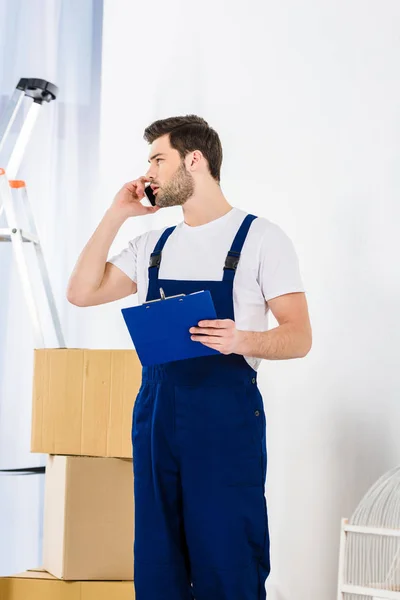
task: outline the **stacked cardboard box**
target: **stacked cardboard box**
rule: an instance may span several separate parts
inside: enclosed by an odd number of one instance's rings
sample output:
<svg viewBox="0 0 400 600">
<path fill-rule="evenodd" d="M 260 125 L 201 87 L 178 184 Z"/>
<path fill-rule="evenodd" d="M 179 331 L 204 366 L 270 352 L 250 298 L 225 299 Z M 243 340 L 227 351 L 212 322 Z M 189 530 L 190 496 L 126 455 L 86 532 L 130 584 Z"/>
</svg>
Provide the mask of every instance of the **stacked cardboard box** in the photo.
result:
<svg viewBox="0 0 400 600">
<path fill-rule="evenodd" d="M 136 352 L 132 350 L 40 349 L 35 351 L 34 370 L 31 451 L 49 454 L 46 469 L 43 544 L 43 571 L 30 571 L 11 578 L 0 579 L 0 600 L 12 600 L 44 598 L 77 598 L 84 600 L 105 598 L 128 599 L 134 598 L 133 573 L 134 510 L 131 435 L 131 418 L 134 402 L 141 383 L 141 365 Z"/>
<path fill-rule="evenodd" d="M 43 571 L 37 570 L 35 571 L 29 571 L 10 577 L 0 578 L 0 600 L 112 600 L 134 600 L 135 597 L 132 582 L 120 581 L 103 582 L 91 581 L 73 582 L 60 580 Z"/>
<path fill-rule="evenodd" d="M 131 350 L 45 349 L 35 350 L 34 363 L 32 429 L 31 451 L 50 454 L 103 457 L 132 458 L 131 437 L 131 420 L 132 408 L 141 382 L 141 366 L 136 352 Z"/>
</svg>

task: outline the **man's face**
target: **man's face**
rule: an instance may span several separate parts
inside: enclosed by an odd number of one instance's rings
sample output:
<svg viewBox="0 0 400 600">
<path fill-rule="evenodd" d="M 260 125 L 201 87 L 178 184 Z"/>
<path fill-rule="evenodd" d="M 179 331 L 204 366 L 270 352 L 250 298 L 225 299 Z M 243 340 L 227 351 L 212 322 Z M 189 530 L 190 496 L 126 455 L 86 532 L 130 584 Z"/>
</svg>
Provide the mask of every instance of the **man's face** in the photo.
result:
<svg viewBox="0 0 400 600">
<path fill-rule="evenodd" d="M 171 147 L 169 141 L 169 136 L 167 135 L 154 141 L 151 147 L 150 158 L 149 160 L 150 166 L 145 176 L 152 181 L 151 185 L 155 194 L 156 202 L 157 206 L 162 207 L 181 206 L 194 194 L 194 181 L 192 175 L 187 171 L 184 163 L 181 159 L 179 152 Z"/>
</svg>

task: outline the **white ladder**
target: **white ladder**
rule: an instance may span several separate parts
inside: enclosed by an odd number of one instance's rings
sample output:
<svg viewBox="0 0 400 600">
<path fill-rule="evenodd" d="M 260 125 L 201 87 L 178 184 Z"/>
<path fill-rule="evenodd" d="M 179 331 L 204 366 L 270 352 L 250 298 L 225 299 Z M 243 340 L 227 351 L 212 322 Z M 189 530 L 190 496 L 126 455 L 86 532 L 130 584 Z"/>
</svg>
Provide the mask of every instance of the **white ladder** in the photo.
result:
<svg viewBox="0 0 400 600">
<path fill-rule="evenodd" d="M 25 249 L 27 244 L 33 244 L 38 264 L 41 281 L 50 311 L 51 319 L 59 347 L 66 347 L 60 321 L 33 214 L 27 192 L 25 182 L 15 180 L 26 146 L 28 142 L 40 108 L 43 102 L 49 102 L 55 99 L 58 91 L 57 87 L 49 82 L 39 79 L 21 79 L 18 84 L 7 106 L 0 122 L 0 158 L 7 137 L 25 96 L 33 100 L 14 145 L 9 154 L 9 158 L 5 160 L 5 169 L 0 168 L 0 219 L 4 220 L 6 226 L 0 229 L 0 242 L 11 242 L 23 290 L 33 326 L 34 343 L 36 348 L 45 348 L 44 334 L 40 317 L 40 302 L 35 296 L 34 275 L 29 268 Z M 24 219 L 27 224 L 29 230 L 22 230 Z M 5 294 L 4 289 L 0 295 Z"/>
</svg>

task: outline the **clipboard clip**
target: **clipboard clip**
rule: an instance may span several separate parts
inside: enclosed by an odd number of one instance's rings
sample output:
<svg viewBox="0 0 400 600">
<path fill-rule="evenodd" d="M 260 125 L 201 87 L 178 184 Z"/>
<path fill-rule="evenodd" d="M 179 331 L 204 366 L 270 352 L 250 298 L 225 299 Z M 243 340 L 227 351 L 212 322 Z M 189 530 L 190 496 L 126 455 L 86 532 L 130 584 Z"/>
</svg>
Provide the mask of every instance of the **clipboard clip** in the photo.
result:
<svg viewBox="0 0 400 600">
<path fill-rule="evenodd" d="M 185 295 L 184 293 L 172 296 L 165 296 L 164 290 L 162 288 L 158 288 L 160 289 L 160 299 L 151 300 L 144 303 L 147 304 L 154 303 L 173 298 L 184 297 Z"/>
</svg>

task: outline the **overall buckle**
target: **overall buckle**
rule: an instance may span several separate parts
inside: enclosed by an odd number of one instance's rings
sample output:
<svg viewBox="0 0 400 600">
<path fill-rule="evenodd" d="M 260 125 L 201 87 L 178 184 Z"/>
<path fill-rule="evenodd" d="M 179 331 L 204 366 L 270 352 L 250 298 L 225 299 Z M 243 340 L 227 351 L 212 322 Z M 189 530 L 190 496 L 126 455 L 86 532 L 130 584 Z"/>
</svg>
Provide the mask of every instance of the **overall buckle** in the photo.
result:
<svg viewBox="0 0 400 600">
<path fill-rule="evenodd" d="M 159 268 L 159 267 L 161 263 L 161 252 L 159 253 L 152 253 L 150 257 L 149 267 L 155 267 Z"/>
<path fill-rule="evenodd" d="M 224 269 L 236 270 L 240 259 L 240 253 L 230 251 L 227 256 L 226 258 L 225 265 Z"/>
</svg>

